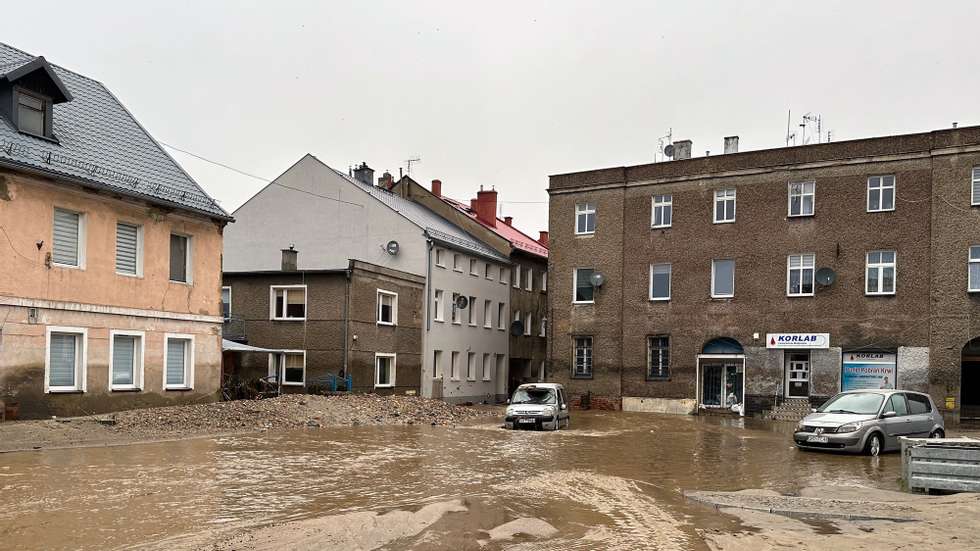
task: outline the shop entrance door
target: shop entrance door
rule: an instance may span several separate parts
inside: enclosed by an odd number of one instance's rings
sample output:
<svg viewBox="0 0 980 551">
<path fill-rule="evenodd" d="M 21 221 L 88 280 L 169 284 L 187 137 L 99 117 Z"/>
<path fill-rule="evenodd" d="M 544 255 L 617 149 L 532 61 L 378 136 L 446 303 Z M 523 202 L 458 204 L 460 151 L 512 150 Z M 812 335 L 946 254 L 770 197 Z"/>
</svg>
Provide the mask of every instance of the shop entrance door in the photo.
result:
<svg viewBox="0 0 980 551">
<path fill-rule="evenodd" d="M 741 403 L 744 383 L 741 362 L 702 363 L 702 392 L 701 397 L 702 405 L 727 408 Z"/>
<path fill-rule="evenodd" d="M 808 352 L 787 352 L 785 355 L 785 379 L 786 383 L 785 396 L 789 398 L 805 398 L 809 397 L 810 391 L 810 357 Z"/>
</svg>

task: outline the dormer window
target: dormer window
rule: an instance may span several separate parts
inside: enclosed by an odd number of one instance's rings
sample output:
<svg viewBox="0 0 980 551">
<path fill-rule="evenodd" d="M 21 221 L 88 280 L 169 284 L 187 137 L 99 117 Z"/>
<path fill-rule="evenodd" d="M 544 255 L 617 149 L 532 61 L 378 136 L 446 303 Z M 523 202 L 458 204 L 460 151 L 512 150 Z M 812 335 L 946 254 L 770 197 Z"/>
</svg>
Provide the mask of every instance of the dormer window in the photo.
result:
<svg viewBox="0 0 980 551">
<path fill-rule="evenodd" d="M 46 120 L 47 100 L 41 97 L 19 90 L 17 94 L 17 123 L 19 131 L 39 136 L 46 137 L 50 135 L 46 127 Z"/>
</svg>

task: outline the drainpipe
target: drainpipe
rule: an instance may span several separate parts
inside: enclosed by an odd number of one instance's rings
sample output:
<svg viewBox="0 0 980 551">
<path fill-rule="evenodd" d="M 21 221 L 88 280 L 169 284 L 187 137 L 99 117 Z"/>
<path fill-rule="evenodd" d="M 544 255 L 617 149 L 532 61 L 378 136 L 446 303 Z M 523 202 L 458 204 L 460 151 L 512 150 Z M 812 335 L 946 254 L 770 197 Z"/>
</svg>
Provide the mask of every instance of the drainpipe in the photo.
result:
<svg viewBox="0 0 980 551">
<path fill-rule="evenodd" d="M 349 322 L 350 300 L 350 294 L 353 264 L 353 260 L 351 260 L 345 274 L 345 297 L 343 317 L 344 323 L 344 338 L 343 361 L 343 374 L 345 378 L 349 375 L 348 367 L 349 357 Z"/>
<path fill-rule="evenodd" d="M 424 310 L 426 313 L 426 330 L 427 332 L 431 330 L 431 321 L 432 317 L 431 312 L 431 295 L 432 291 L 431 284 L 431 256 L 434 243 L 426 232 L 425 235 L 427 239 L 426 274 L 426 280 L 425 284 L 426 288 L 426 304 Z"/>
</svg>

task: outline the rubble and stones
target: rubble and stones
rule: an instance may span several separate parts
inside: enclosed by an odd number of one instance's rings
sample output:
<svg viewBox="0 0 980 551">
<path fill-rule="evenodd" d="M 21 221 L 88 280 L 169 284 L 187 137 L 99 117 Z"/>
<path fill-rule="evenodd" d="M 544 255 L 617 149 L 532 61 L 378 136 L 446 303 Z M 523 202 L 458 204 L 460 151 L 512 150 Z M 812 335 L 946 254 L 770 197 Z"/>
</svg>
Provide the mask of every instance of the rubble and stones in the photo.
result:
<svg viewBox="0 0 980 551">
<path fill-rule="evenodd" d="M 291 394 L 262 400 L 246 400 L 140 409 L 93 416 L 64 419 L 22 421 L 0 424 L 0 452 L 44 448 L 118 444 L 259 431 L 298 429 L 316 429 L 334 426 L 392 425 L 415 425 L 450 426 L 499 415 L 499 410 L 491 407 L 465 407 L 448 404 L 442 401 L 409 396 L 382 396 L 371 394 L 321 396 L 316 395 Z"/>
</svg>

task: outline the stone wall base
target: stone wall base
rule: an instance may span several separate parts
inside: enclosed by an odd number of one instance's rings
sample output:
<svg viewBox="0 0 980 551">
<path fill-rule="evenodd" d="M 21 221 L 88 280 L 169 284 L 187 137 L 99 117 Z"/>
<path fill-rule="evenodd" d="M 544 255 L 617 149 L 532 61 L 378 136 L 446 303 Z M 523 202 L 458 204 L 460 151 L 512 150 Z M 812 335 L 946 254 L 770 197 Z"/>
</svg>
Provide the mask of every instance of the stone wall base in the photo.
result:
<svg viewBox="0 0 980 551">
<path fill-rule="evenodd" d="M 584 410 L 588 409 L 597 410 L 616 411 L 622 409 L 622 399 L 617 397 L 607 396 L 588 395 L 588 399 L 583 395 L 576 395 L 568 397 L 569 408 Z"/>
<path fill-rule="evenodd" d="M 622 410 L 625 411 L 655 413 L 667 414 L 690 415 L 696 413 L 696 401 L 693 399 L 675 399 L 640 397 L 622 397 Z"/>
</svg>

